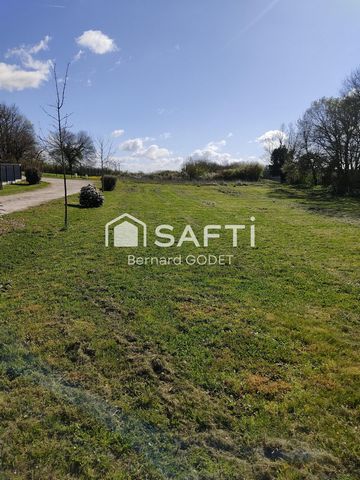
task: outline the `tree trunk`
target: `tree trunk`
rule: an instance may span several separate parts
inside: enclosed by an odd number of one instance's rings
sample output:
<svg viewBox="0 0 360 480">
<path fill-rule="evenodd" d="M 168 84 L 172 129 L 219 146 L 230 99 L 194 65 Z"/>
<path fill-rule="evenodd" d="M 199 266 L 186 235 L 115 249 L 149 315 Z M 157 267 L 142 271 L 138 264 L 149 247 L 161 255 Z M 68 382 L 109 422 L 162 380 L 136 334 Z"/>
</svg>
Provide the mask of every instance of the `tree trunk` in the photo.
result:
<svg viewBox="0 0 360 480">
<path fill-rule="evenodd" d="M 68 208 L 67 189 L 67 188 L 66 169 L 65 166 L 63 172 L 64 190 L 64 228 L 67 229 L 68 227 Z"/>
<path fill-rule="evenodd" d="M 313 182 L 314 186 L 317 186 L 318 183 L 317 178 L 316 171 L 313 165 L 312 166 L 311 171 L 312 169 Z"/>
</svg>

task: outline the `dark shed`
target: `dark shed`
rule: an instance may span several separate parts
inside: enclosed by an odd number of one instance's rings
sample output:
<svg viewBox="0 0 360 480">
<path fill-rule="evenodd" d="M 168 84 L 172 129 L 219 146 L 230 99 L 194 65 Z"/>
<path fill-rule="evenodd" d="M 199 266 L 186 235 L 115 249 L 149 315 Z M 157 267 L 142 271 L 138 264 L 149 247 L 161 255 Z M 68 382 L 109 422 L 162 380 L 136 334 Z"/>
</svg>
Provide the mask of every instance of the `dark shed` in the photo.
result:
<svg viewBox="0 0 360 480">
<path fill-rule="evenodd" d="M 0 164 L 0 182 L 13 182 L 21 179 L 21 165 L 19 164 Z"/>
</svg>

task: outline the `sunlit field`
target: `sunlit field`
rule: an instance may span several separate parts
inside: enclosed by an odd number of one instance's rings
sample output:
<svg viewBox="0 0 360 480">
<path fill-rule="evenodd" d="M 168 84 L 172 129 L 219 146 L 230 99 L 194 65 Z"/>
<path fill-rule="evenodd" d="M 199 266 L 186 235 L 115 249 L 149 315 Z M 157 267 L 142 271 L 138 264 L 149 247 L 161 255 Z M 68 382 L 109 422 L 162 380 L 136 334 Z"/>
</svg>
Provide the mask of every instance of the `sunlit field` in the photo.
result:
<svg viewBox="0 0 360 480">
<path fill-rule="evenodd" d="M 359 299 L 359 200 L 335 199 L 315 189 L 302 190 L 271 183 L 237 186 L 230 184 L 206 186 L 136 183 L 120 182 L 114 192 L 106 192 L 104 207 L 97 209 L 70 208 L 70 228 L 63 232 L 61 200 L 0 219 L 1 417 L 1 478 L 8 479 L 225 479 L 322 479 L 353 480 L 358 479 L 358 432 L 356 427 L 359 385 L 358 343 Z M 128 250 L 104 246 L 104 224 L 126 211 L 146 222 L 150 233 L 159 223 L 174 225 L 175 237 L 189 223 L 200 237 L 206 224 L 250 223 L 250 216 L 256 217 L 256 248 L 251 248 L 248 230 L 239 233 L 239 248 L 232 248 L 230 233 L 212 240 L 208 249 L 185 245 L 161 250 L 150 241 L 148 247 Z M 148 256 L 164 255 L 168 256 L 210 254 L 234 255 L 233 265 L 167 265 L 127 266 L 127 255 Z"/>
</svg>

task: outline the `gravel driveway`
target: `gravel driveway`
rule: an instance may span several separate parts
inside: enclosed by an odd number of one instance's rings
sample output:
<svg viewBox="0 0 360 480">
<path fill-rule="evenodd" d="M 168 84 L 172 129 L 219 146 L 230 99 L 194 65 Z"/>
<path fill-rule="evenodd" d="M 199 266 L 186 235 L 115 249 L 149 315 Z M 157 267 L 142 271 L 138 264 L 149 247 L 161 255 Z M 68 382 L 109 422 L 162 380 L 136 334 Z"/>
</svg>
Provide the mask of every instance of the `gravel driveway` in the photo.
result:
<svg viewBox="0 0 360 480">
<path fill-rule="evenodd" d="M 0 215 L 7 214 L 23 210 L 63 197 L 64 192 L 63 187 L 63 180 L 58 178 L 44 178 L 43 180 L 49 183 L 50 185 L 41 189 L 7 196 L 0 196 Z M 79 192 L 82 186 L 90 184 L 90 180 L 67 180 L 68 195 L 74 194 Z"/>
</svg>

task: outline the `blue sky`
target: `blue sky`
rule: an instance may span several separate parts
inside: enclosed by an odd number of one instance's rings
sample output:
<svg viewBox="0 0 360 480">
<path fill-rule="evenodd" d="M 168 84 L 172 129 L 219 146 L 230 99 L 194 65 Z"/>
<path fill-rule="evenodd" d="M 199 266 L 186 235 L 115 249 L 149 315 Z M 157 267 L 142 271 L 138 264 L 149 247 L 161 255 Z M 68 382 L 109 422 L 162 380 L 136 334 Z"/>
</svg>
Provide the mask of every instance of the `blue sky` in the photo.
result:
<svg viewBox="0 0 360 480">
<path fill-rule="evenodd" d="M 0 31 L 0 101 L 17 104 L 21 111 L 44 133 L 49 129 L 49 120 L 41 109 L 53 101 L 54 92 L 49 69 L 50 61 L 56 61 L 61 77 L 67 61 L 71 61 L 66 104 L 74 130 L 86 130 L 95 137 L 112 137 L 122 167 L 133 171 L 178 167 L 188 155 L 205 156 L 220 162 L 258 158 L 262 155 L 262 145 L 255 140 L 265 133 L 297 119 L 313 100 L 324 95 L 337 95 L 345 76 L 360 65 L 360 2 L 356 0 L 68 0 L 2 0 L 1 5 L 2 27 Z"/>
</svg>

